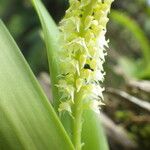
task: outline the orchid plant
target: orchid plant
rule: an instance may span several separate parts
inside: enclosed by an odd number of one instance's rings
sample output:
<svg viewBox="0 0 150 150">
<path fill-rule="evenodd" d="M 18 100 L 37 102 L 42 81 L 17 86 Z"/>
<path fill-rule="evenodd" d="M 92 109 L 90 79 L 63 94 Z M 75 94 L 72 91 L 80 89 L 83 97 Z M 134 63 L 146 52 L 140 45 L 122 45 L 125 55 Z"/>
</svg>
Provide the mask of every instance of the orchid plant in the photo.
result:
<svg viewBox="0 0 150 150">
<path fill-rule="evenodd" d="M 50 76 L 52 87 L 52 93 L 53 99 L 52 103 L 49 102 L 42 89 L 33 74 L 31 70 L 13 39 L 4 25 L 2 21 L 0 21 L 0 119 L 0 149 L 5 150 L 18 150 L 22 149 L 29 150 L 83 150 L 109 150 L 108 145 L 100 123 L 99 110 L 100 106 L 104 104 L 102 93 L 104 89 L 101 84 L 104 78 L 103 64 L 105 59 L 106 52 L 105 48 L 108 47 L 108 41 L 105 39 L 106 27 L 108 20 L 107 16 L 110 10 L 110 7 L 113 0 L 70 0 L 68 10 L 58 26 L 56 25 L 40 0 L 31 0 L 32 3 L 40 19 L 44 36 L 44 40 L 47 50 L 47 55 L 49 63 Z"/>
</svg>

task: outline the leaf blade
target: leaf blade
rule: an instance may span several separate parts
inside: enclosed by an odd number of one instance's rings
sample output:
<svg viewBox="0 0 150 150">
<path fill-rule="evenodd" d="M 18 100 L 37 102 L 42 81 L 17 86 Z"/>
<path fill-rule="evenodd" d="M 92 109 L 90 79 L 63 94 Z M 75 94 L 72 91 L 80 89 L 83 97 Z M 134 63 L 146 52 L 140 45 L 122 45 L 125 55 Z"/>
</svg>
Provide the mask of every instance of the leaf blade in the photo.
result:
<svg viewBox="0 0 150 150">
<path fill-rule="evenodd" d="M 23 149 L 41 150 L 44 149 L 54 149 L 58 150 L 63 149 L 73 150 L 74 149 L 72 144 L 57 116 L 38 83 L 35 78 L 27 63 L 23 57 L 17 46 L 13 40 L 5 27 L 0 20 L 0 84 L 0 144 L 0 148 L 4 149 L 4 150 L 9 148 L 10 150 Z"/>
<path fill-rule="evenodd" d="M 84 113 L 83 117 L 84 117 L 82 136 L 82 140 L 85 145 L 83 146 L 83 150 L 87 150 L 91 149 L 98 150 L 109 150 L 109 148 L 105 134 L 101 123 L 100 116 L 94 112 L 90 110 L 88 110 L 84 111 Z"/>
<path fill-rule="evenodd" d="M 59 74 L 59 67 L 57 62 L 59 55 L 60 48 L 59 43 L 59 31 L 57 26 L 52 18 L 49 14 L 48 12 L 41 1 L 39 0 L 31 0 L 32 4 L 34 7 L 39 17 L 42 27 L 42 28 L 44 35 L 44 41 L 46 45 L 48 61 L 49 63 L 49 68 L 51 81 L 52 91 L 54 102 L 53 100 L 54 106 L 56 111 L 58 111 L 59 100 L 60 98 L 58 94 L 58 89 L 55 85 L 57 84 L 57 78 Z"/>
</svg>

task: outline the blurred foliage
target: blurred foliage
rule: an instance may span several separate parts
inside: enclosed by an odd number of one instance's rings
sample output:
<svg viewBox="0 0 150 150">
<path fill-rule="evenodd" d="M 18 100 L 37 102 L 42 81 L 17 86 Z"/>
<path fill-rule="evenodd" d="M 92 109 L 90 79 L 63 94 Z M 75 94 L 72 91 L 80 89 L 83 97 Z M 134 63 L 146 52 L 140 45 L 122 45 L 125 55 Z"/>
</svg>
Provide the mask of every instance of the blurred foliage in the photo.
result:
<svg viewBox="0 0 150 150">
<path fill-rule="evenodd" d="M 43 44 L 39 32 L 40 28 L 39 21 L 33 9 L 30 4 L 30 0 L 0 0 L 0 16 L 7 26 L 10 32 L 13 36 L 14 38 L 17 42 L 19 46 L 26 58 L 29 63 L 35 74 L 43 70 L 47 71 L 48 67 L 46 57 L 46 50 L 42 48 L 45 46 Z M 67 0 L 44 0 L 44 2 L 51 14 L 57 23 L 60 20 L 64 14 L 65 10 L 67 6 Z"/>
<path fill-rule="evenodd" d="M 121 11 L 116 11 L 114 9 L 111 13 L 111 18 L 117 23 L 121 25 L 130 31 L 132 35 L 137 41 L 137 43 L 140 43 L 141 50 L 142 56 L 142 58 L 137 61 L 137 62 L 127 58 L 121 58 L 121 61 L 120 59 L 119 63 L 124 69 L 124 72 L 128 75 L 139 78 L 150 78 L 150 44 L 148 39 L 143 31 L 140 27 L 137 22 L 130 18 L 129 15 L 128 15 L 124 13 L 119 12 Z"/>
<path fill-rule="evenodd" d="M 123 125 L 128 131 L 129 136 L 137 142 L 142 149 L 143 147 L 143 150 L 149 150 L 150 146 L 149 140 L 150 138 L 150 130 L 149 117 L 145 115 L 144 114 L 139 117 L 139 114 L 128 110 L 118 110 L 115 112 L 115 116 L 114 120 L 119 123 Z"/>
<path fill-rule="evenodd" d="M 107 36 L 110 40 L 110 50 L 108 50 L 108 55 L 107 60 L 105 64 L 105 70 L 107 71 L 105 83 L 106 87 L 109 86 L 118 88 L 123 86 L 126 77 L 129 79 L 133 78 L 144 79 L 150 79 L 150 0 L 115 0 L 112 7 L 113 9 L 112 14 L 110 14 L 110 21 L 108 25 L 108 29 Z M 41 33 L 38 19 L 35 13 L 28 0 L 0 0 L 0 16 L 7 26 L 11 34 L 12 34 L 29 63 L 35 74 L 37 74 L 41 71 L 47 71 L 48 67 L 46 57 L 46 51 L 42 42 Z M 133 113 L 125 109 L 121 109 L 116 112 L 114 117 L 112 117 L 115 121 L 127 127 L 129 133 L 133 139 L 139 143 L 142 148 L 149 149 L 150 127 L 148 123 L 141 124 L 126 124 L 132 120 Z M 68 5 L 68 0 L 43 0 L 47 8 L 57 23 L 63 16 Z"/>
<path fill-rule="evenodd" d="M 119 56 L 118 62 L 123 71 L 126 76 L 131 77 L 142 79 L 150 79 L 150 26 L 150 20 L 149 18 L 150 14 L 149 12 L 150 8 L 148 4 L 148 1 L 144 0 L 134 0 L 132 1 L 128 0 L 124 1 L 120 1 L 116 0 L 114 3 L 113 8 L 116 10 L 113 10 L 110 16 L 111 20 L 109 26 L 108 38 L 109 37 L 110 37 L 111 43 L 111 48 L 116 51 Z"/>
<path fill-rule="evenodd" d="M 118 125 L 122 126 L 127 132 L 130 138 L 135 141 L 138 145 L 138 150 L 149 150 L 150 146 L 149 140 L 150 138 L 150 121 L 149 112 L 145 111 L 144 111 L 139 107 L 130 103 L 129 104 L 127 100 L 123 100 L 120 96 L 118 99 L 112 95 L 111 96 L 110 98 L 106 97 L 105 96 L 106 100 L 107 107 L 104 108 L 104 112 Z"/>
</svg>

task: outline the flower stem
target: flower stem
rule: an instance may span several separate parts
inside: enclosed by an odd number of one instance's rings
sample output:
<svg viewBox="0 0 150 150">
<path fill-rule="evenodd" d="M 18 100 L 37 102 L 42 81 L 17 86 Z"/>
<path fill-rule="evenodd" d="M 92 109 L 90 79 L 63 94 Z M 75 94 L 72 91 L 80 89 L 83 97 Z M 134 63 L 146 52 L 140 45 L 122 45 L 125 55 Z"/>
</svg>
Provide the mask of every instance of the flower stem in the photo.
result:
<svg viewBox="0 0 150 150">
<path fill-rule="evenodd" d="M 82 146 L 81 138 L 82 126 L 82 115 L 83 111 L 82 104 L 83 104 L 81 100 L 82 99 L 78 99 L 75 104 L 74 111 L 74 115 L 73 130 L 73 141 L 75 146 L 75 150 L 81 150 Z"/>
<path fill-rule="evenodd" d="M 83 110 L 83 104 L 82 95 L 83 97 L 82 89 L 80 92 L 75 94 L 75 98 L 74 103 L 75 101 L 74 110 L 74 115 L 73 130 L 73 141 L 75 148 L 75 150 L 81 150 L 82 148 L 82 141 L 81 137 L 82 129 L 82 120 L 83 116 L 82 118 Z M 81 25 L 79 34 L 81 37 L 84 37 L 85 32 L 84 29 L 85 28 L 84 25 L 85 18 L 90 14 L 92 10 L 92 6 L 96 1 L 97 0 L 93 0 L 86 6 L 85 11 L 81 20 L 82 24 L 81 22 L 82 26 Z"/>
</svg>

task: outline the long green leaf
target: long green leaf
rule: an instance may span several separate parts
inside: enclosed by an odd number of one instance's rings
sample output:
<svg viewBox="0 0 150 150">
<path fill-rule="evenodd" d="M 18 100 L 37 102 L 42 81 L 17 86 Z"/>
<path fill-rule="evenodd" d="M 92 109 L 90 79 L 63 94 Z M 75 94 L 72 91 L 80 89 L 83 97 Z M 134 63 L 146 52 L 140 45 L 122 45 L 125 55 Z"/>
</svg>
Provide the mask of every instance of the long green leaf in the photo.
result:
<svg viewBox="0 0 150 150">
<path fill-rule="evenodd" d="M 64 129 L 57 116 L 40 87 L 28 65 L 22 55 L 14 41 L 1 21 L 0 22 L 0 149 L 3 150 L 72 150 L 74 149 L 72 144 Z"/>
<path fill-rule="evenodd" d="M 53 99 L 56 100 L 52 102 L 54 102 L 54 106 L 56 109 L 57 112 L 58 110 L 59 101 L 58 88 L 56 86 L 57 82 L 57 78 L 59 74 L 58 59 L 60 49 L 58 39 L 59 41 L 59 31 L 55 23 L 49 14 L 40 0 L 31 0 L 32 3 L 35 8 L 36 11 L 38 15 L 39 16 L 43 31 L 44 35 L 44 40 L 46 44 L 48 60 L 49 64 L 50 75 L 51 79 L 52 89 Z"/>
</svg>

